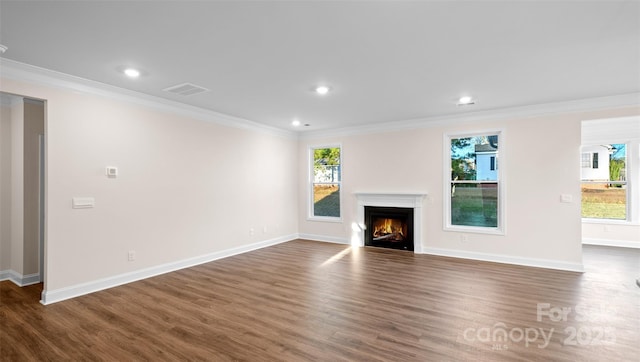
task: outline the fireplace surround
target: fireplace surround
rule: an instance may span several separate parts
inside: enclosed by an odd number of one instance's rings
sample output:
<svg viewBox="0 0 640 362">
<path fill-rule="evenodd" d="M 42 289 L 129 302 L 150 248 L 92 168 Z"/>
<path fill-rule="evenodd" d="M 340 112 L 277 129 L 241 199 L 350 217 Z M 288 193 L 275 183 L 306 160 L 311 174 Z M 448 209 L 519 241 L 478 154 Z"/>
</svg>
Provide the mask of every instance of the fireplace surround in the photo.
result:
<svg viewBox="0 0 640 362">
<path fill-rule="evenodd" d="M 413 249 L 414 253 L 423 253 L 422 244 L 423 235 L 422 218 L 422 207 L 423 201 L 427 194 L 425 193 L 384 193 L 356 192 L 355 194 L 357 201 L 357 215 L 356 224 L 357 228 L 354 228 L 354 234 L 352 237 L 352 245 L 361 246 L 365 246 L 366 229 L 365 210 L 365 206 L 374 206 L 382 208 L 410 208 L 413 212 Z"/>
</svg>

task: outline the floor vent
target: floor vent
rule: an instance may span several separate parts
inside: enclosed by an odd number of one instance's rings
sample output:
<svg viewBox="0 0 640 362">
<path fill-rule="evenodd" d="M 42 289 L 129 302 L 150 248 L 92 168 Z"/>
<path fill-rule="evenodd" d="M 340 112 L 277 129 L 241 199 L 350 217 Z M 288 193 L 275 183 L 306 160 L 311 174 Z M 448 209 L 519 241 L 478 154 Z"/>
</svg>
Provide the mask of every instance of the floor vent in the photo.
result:
<svg viewBox="0 0 640 362">
<path fill-rule="evenodd" d="M 189 83 L 185 83 L 166 88 L 163 90 L 171 93 L 178 94 L 184 96 L 189 96 L 209 91 L 209 90 L 203 87 L 199 86 Z"/>
</svg>

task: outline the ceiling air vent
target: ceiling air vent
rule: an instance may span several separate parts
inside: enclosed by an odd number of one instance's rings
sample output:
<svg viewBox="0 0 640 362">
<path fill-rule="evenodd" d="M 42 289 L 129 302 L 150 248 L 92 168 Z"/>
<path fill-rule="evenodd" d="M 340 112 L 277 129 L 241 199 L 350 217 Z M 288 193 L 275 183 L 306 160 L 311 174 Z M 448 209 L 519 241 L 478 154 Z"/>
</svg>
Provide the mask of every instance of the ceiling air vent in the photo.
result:
<svg viewBox="0 0 640 362">
<path fill-rule="evenodd" d="M 184 83 L 178 85 L 166 88 L 163 90 L 168 92 L 184 96 L 189 96 L 209 91 L 209 90 L 203 87 L 199 86 L 189 83 Z"/>
</svg>

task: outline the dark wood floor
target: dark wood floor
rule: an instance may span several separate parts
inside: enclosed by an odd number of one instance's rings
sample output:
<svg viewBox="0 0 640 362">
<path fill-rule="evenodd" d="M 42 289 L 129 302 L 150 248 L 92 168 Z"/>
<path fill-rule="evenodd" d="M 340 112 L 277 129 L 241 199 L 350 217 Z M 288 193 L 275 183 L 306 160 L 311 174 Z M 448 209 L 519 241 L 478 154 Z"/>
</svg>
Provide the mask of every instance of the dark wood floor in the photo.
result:
<svg viewBox="0 0 640 362">
<path fill-rule="evenodd" d="M 41 285 L 19 288 L 9 282 L 0 282 L 0 359 L 4 361 L 41 360 L 148 360 L 347 361 L 477 361 L 485 360 L 532 361 L 637 361 L 640 354 L 640 289 L 634 282 L 640 275 L 640 250 L 585 246 L 585 274 L 419 255 L 404 251 L 370 248 L 352 250 L 342 245 L 297 240 L 47 306 L 38 303 Z M 572 308 L 564 321 L 559 311 L 563 308 Z M 538 308 L 549 313 L 538 320 Z"/>
</svg>

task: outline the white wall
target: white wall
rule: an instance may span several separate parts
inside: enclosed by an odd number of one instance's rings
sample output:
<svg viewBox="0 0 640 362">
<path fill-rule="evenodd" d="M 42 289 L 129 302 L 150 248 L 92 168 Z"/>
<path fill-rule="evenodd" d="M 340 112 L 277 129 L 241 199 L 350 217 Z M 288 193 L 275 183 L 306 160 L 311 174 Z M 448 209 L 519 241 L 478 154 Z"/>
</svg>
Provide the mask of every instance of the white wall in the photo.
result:
<svg viewBox="0 0 640 362">
<path fill-rule="evenodd" d="M 638 114 L 637 108 L 616 110 L 516 119 L 453 124 L 448 126 L 438 125 L 413 130 L 305 139 L 299 143 L 300 167 L 302 171 L 309 167 L 305 157 L 309 147 L 340 143 L 343 147 L 343 223 L 332 223 L 306 220 L 306 214 L 299 217 L 300 233 L 311 238 L 348 242 L 351 234 L 351 223 L 356 221 L 357 212 L 354 192 L 428 192 L 423 209 L 424 239 L 419 241 L 426 252 L 439 254 L 551 267 L 562 269 L 579 270 L 581 265 L 580 167 L 579 162 L 581 140 L 580 131 L 582 120 L 608 116 Z M 468 234 L 468 242 L 461 242 L 460 232 L 443 231 L 443 133 L 484 131 L 504 128 L 505 133 L 501 145 L 500 167 L 505 171 L 506 201 L 506 235 Z M 307 192 L 306 172 L 300 171 L 299 210 L 306 210 Z M 379 164 L 393 165 L 393 172 L 379 173 Z M 569 194 L 574 198 L 572 203 L 560 203 L 561 194 Z M 539 178 L 540 170 L 545 170 L 545 174 L 554 176 Z"/>
<path fill-rule="evenodd" d="M 297 150 L 295 138 L 267 132 L 225 126 L 112 98 L 7 79 L 3 79 L 0 90 L 47 100 L 47 203 L 45 295 L 111 278 L 232 249 L 250 246 L 262 241 L 292 239 L 297 231 Z M 71 209 L 72 197 L 94 197 L 96 203 L 93 209 Z M 120 174 L 114 179 L 105 177 L 105 166 L 117 166 Z M 127 261 L 128 251 L 136 251 L 136 261 Z"/>
</svg>

